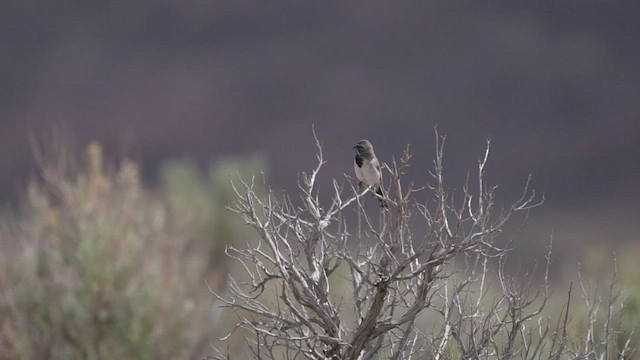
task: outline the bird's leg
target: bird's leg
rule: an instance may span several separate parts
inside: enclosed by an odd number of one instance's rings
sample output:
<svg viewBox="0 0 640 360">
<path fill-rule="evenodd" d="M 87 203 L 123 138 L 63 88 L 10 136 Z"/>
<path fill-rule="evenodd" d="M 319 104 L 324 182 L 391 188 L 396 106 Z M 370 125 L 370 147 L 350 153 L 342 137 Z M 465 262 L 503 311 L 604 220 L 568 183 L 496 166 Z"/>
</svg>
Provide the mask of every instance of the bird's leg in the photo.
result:
<svg viewBox="0 0 640 360">
<path fill-rule="evenodd" d="M 385 200 L 385 196 L 381 186 L 378 186 L 374 195 L 379 200 L 381 207 L 385 208 L 389 207 L 388 206 Z"/>
</svg>

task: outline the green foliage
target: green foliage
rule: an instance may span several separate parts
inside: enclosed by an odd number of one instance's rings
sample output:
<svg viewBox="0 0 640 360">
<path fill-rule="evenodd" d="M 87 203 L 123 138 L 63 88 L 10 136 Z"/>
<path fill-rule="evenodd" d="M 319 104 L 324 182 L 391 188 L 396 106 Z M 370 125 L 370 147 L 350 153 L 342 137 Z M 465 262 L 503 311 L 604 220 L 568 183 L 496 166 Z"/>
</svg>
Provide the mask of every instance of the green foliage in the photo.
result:
<svg viewBox="0 0 640 360">
<path fill-rule="evenodd" d="M 621 328 L 624 333 L 620 337 L 621 340 L 631 339 L 631 344 L 640 344 L 640 264 L 638 260 L 640 257 L 640 245 L 634 243 L 624 246 L 618 257 L 617 265 L 617 284 L 620 291 L 620 297 L 624 305 L 624 315 L 621 320 Z M 624 344 L 617 344 L 620 347 Z"/>
<path fill-rule="evenodd" d="M 613 349 L 622 350 L 628 342 L 633 347 L 640 343 L 640 279 L 638 275 L 640 271 L 640 264 L 637 260 L 640 255 L 640 247 L 636 244 L 626 244 L 618 254 L 612 254 L 602 247 L 594 246 L 586 248 L 583 253 L 583 285 L 588 299 L 592 305 L 593 313 L 593 326 L 596 336 L 603 336 L 603 329 L 608 326 L 616 328 Z M 588 333 L 590 308 L 586 306 L 579 306 L 574 309 L 575 318 L 573 320 L 573 335 Z M 613 315 L 607 324 L 607 315 L 609 310 Z M 584 293 L 579 295 L 584 298 Z M 608 310 L 609 301 L 611 306 Z M 601 304 L 597 304 L 599 299 Z"/>
<path fill-rule="evenodd" d="M 212 300 L 203 279 L 222 285 L 226 274 L 224 246 L 240 234 L 245 226 L 227 220 L 223 202 L 230 198 L 229 188 L 222 184 L 223 172 L 234 166 L 232 162 L 212 167 L 209 176 L 202 176 L 195 166 L 188 162 L 172 162 L 163 167 L 161 188 L 157 194 L 141 186 L 137 166 L 124 160 L 116 173 L 105 172 L 100 145 L 92 144 L 88 147 L 86 167 L 76 175 L 56 172 L 55 159 L 43 166 L 43 182 L 28 186 L 25 208 L 20 220 L 2 228 L 3 243 L 19 244 L 0 261 L 0 358 L 41 359 L 154 359 L 189 358 L 206 353 L 213 325 L 210 314 Z M 243 168 L 247 169 L 260 164 L 249 161 Z"/>
<path fill-rule="evenodd" d="M 161 182 L 162 194 L 168 208 L 169 220 L 174 227 L 198 237 L 211 239 L 213 238 L 221 240 L 212 243 L 209 252 L 211 270 L 226 270 L 227 258 L 224 251 L 226 245 L 245 239 L 252 234 L 241 219 L 226 209 L 227 205 L 235 201 L 236 196 L 230 181 L 239 177 L 248 178 L 264 170 L 266 161 L 262 157 L 256 156 L 242 158 L 227 158 L 212 164 L 205 177 L 195 163 L 189 160 L 173 160 L 165 162 L 161 170 Z"/>
<path fill-rule="evenodd" d="M 640 322 L 640 275 L 640 264 L 638 260 L 640 257 L 640 245 L 635 244 L 626 246 L 619 259 L 620 275 L 620 283 L 622 290 L 622 298 L 625 299 L 626 315 L 623 323 L 625 330 L 629 332 L 634 328 L 639 326 Z M 637 333 L 635 337 L 636 343 L 640 343 L 640 337 Z M 638 333 L 640 329 L 635 329 Z"/>
</svg>

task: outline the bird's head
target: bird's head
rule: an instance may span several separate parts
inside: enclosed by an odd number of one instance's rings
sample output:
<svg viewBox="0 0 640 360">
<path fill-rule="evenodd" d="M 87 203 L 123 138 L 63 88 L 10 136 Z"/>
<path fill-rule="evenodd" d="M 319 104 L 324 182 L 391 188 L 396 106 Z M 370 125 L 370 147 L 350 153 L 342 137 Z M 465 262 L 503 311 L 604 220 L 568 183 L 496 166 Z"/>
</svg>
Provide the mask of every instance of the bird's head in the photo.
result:
<svg viewBox="0 0 640 360">
<path fill-rule="evenodd" d="M 363 155 L 373 153 L 373 146 L 368 140 L 364 139 L 362 140 L 361 140 L 353 147 L 358 155 Z"/>
</svg>

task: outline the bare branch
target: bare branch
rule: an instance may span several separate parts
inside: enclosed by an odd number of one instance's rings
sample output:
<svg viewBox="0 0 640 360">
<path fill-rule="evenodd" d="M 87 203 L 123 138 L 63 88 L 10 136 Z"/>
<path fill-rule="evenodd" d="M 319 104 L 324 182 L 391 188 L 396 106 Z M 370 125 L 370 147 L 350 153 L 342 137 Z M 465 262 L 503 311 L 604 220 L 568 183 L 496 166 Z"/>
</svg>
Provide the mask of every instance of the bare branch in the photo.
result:
<svg viewBox="0 0 640 360">
<path fill-rule="evenodd" d="M 445 137 L 435 132 L 436 151 L 431 176 L 433 183 L 421 188 L 402 180 L 411 159 L 408 148 L 399 159 L 383 166 L 390 179 L 387 191 L 390 208 L 370 210 L 365 206 L 365 196 L 370 190 L 358 191 L 351 178 L 344 185 L 333 179 L 331 186 L 331 202 L 322 204 L 316 179 L 325 161 L 320 143 L 314 131 L 317 165 L 308 173 L 303 173 L 299 183 L 301 201 L 295 205 L 287 196 L 277 200 L 272 192 L 260 197 L 252 181 L 233 186 L 238 198 L 231 209 L 255 229 L 259 239 L 242 249 L 230 248 L 226 252 L 240 264 L 248 281 L 241 282 L 230 277 L 227 296 L 215 295 L 238 315 L 238 328 L 253 335 L 248 343 L 253 357 L 272 358 L 372 359 L 377 358 L 405 359 L 431 357 L 438 359 L 462 358 L 539 359 L 544 352 L 550 358 L 560 359 L 569 354 L 568 328 L 572 286 L 556 326 L 542 313 L 550 297 L 548 282 L 551 246 L 547 252 L 543 286 L 537 290 L 532 283 L 533 272 L 523 278 L 506 274 L 505 263 L 508 248 L 497 241 L 511 217 L 541 205 L 545 197 L 539 199 L 530 188 L 530 176 L 526 181 L 522 196 L 509 206 L 498 208 L 495 202 L 496 187 L 488 184 L 485 176 L 490 146 L 490 140 L 477 168 L 477 189 L 473 192 L 467 180 L 457 200 L 448 189 L 443 176 Z M 583 353 L 593 353 L 593 349 L 613 342 L 612 321 L 616 302 L 612 287 L 604 331 L 609 335 L 600 343 L 595 338 L 595 320 L 591 322 Z M 585 289 L 583 295 L 593 318 L 598 312 Z M 435 325 L 427 331 L 421 316 L 430 316 Z M 358 220 L 357 226 L 349 226 L 352 214 L 346 211 L 354 211 Z M 417 195 L 424 193 L 430 198 L 418 201 Z M 497 266 L 495 277 L 491 276 L 492 264 Z M 466 265 L 461 269 L 455 265 L 458 260 Z M 603 349 L 606 356 L 611 350 L 606 345 Z M 418 237 L 415 228 L 423 229 Z"/>
</svg>

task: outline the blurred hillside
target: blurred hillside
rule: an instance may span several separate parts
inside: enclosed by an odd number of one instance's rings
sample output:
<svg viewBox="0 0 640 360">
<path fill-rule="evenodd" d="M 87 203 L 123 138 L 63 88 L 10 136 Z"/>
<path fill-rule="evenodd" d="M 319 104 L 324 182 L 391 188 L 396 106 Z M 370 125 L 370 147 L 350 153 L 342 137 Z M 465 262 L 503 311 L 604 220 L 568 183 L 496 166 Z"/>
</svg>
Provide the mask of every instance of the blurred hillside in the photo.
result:
<svg viewBox="0 0 640 360">
<path fill-rule="evenodd" d="M 516 256 L 542 256 L 541 247 L 553 231 L 559 261 L 570 255 L 570 266 L 583 256 L 586 245 L 610 250 L 621 243 L 637 241 L 640 188 L 640 121 L 640 48 L 637 18 L 640 5 L 633 2 L 606 3 L 593 0 L 579 2 L 461 6 L 448 2 L 393 3 L 333 1 L 319 3 L 231 1 L 213 2 L 167 0 L 118 3 L 14 1 L 0 3 L 0 79 L 0 201 L 12 208 L 35 168 L 26 137 L 60 127 L 82 146 L 96 138 L 110 154 L 132 157 L 138 162 L 145 182 L 159 184 L 163 159 L 190 157 L 200 169 L 227 155 L 262 153 L 268 160 L 273 188 L 295 190 L 297 173 L 308 168 L 313 157 L 311 126 L 314 122 L 328 159 L 322 181 L 351 174 L 352 145 L 361 138 L 371 138 L 382 160 L 389 162 L 411 142 L 415 164 L 409 176 L 423 180 L 433 154 L 433 125 L 449 136 L 446 161 L 451 179 L 462 179 L 478 158 L 487 136 L 493 141 L 489 173 L 506 200 L 517 197 L 528 174 L 533 174 L 533 186 L 547 195 L 546 206 L 535 211 L 519 239 Z"/>
</svg>

